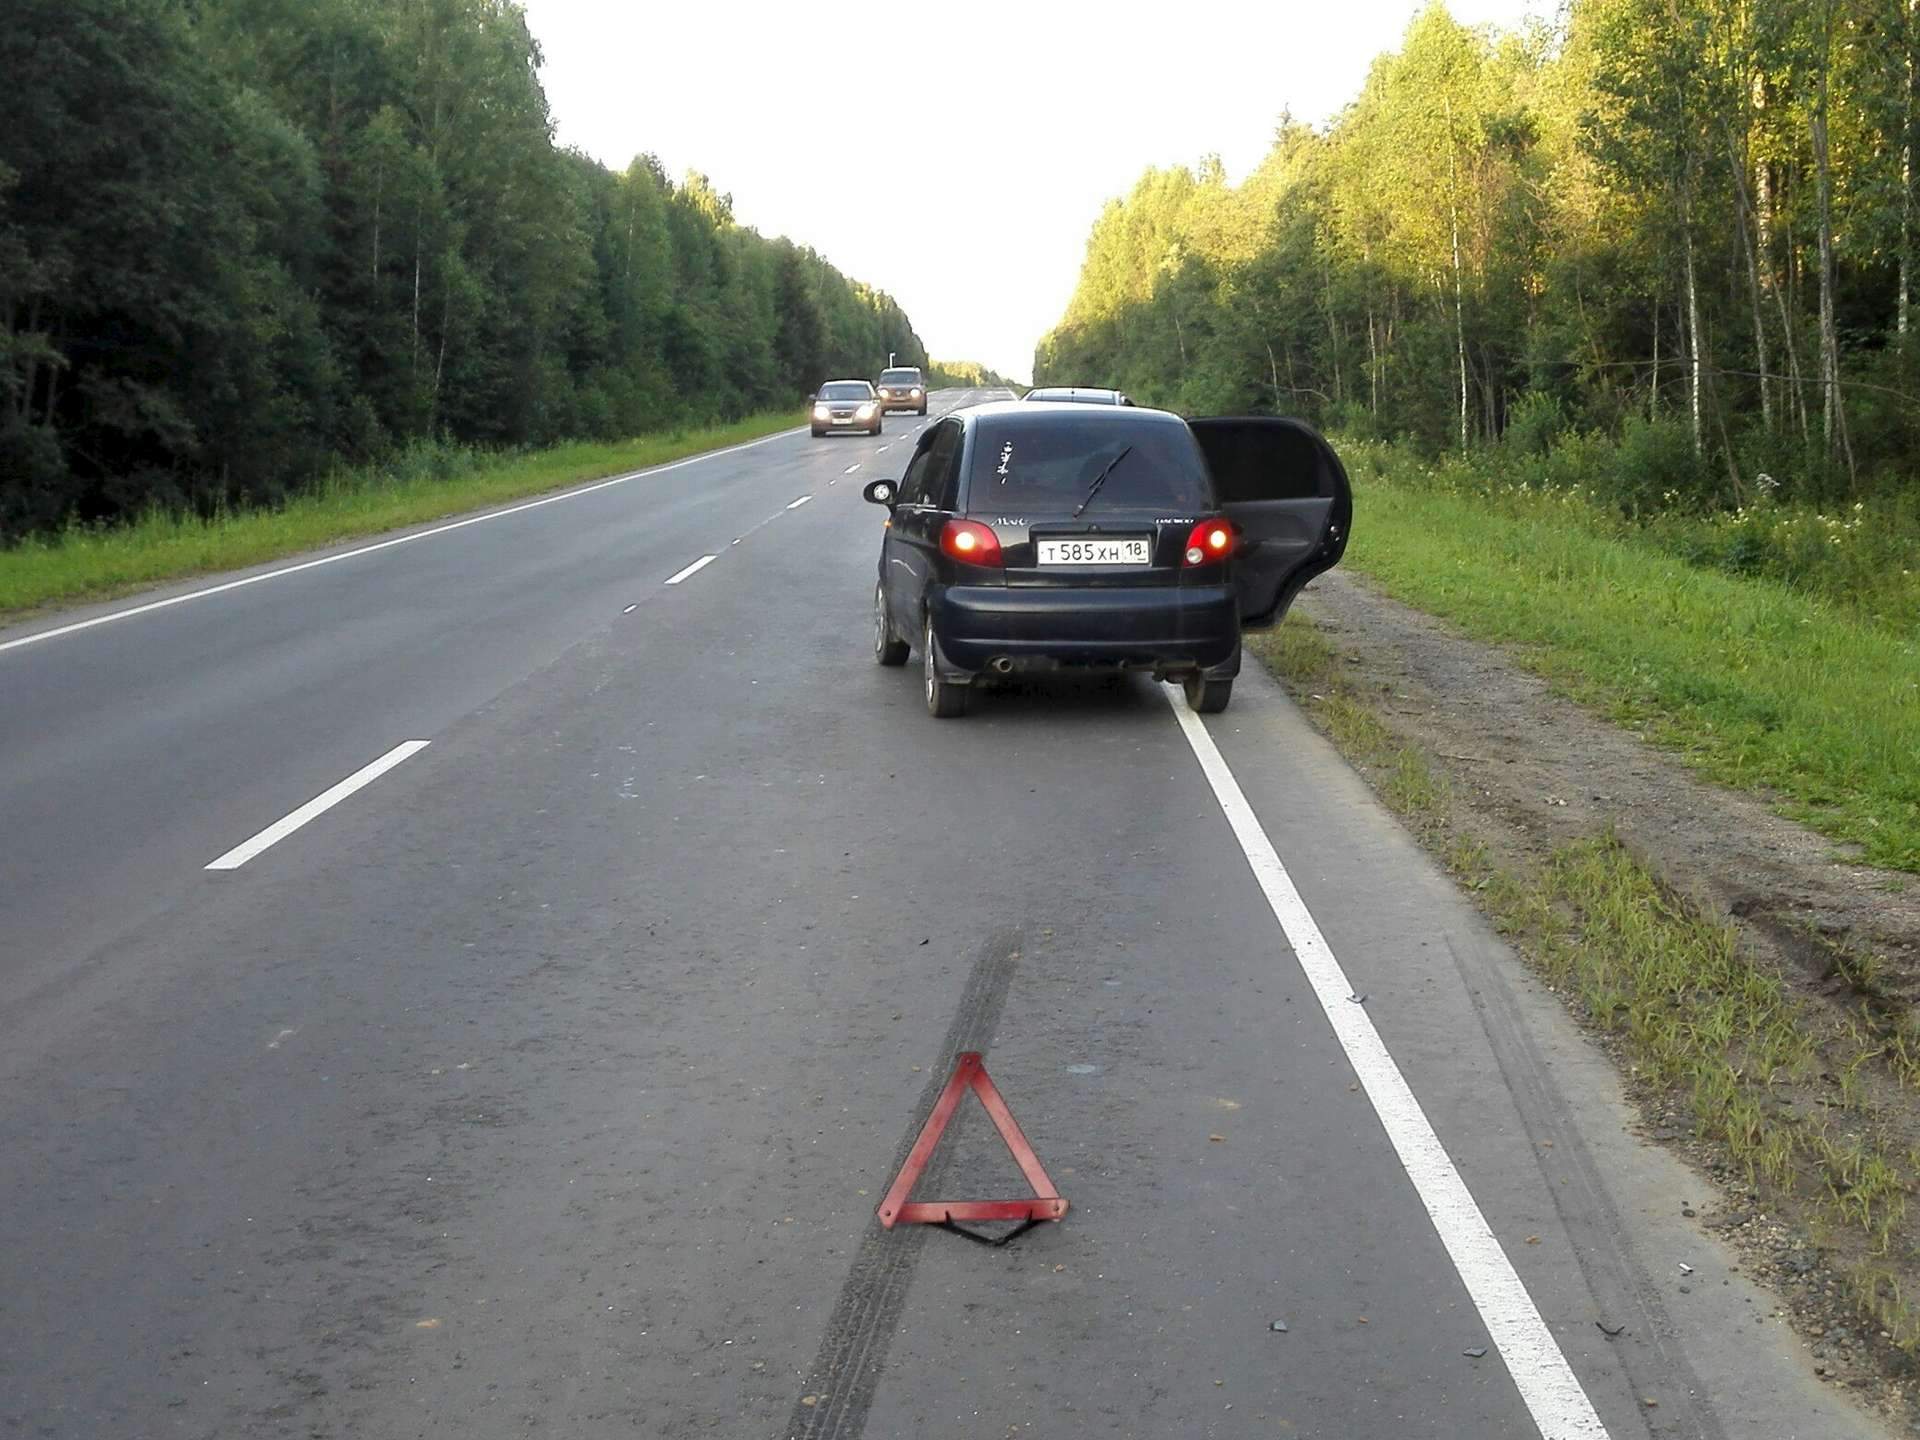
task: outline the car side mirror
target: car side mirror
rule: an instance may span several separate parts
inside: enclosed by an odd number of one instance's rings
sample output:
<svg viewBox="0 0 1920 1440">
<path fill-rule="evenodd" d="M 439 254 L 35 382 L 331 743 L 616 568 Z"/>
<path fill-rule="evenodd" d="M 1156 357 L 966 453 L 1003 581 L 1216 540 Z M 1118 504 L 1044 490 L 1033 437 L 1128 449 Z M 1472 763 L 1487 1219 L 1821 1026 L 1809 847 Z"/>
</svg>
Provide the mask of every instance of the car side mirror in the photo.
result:
<svg viewBox="0 0 1920 1440">
<path fill-rule="evenodd" d="M 864 487 L 863 496 L 868 502 L 892 508 L 895 502 L 897 491 L 896 482 L 888 479 L 876 479 Z"/>
</svg>

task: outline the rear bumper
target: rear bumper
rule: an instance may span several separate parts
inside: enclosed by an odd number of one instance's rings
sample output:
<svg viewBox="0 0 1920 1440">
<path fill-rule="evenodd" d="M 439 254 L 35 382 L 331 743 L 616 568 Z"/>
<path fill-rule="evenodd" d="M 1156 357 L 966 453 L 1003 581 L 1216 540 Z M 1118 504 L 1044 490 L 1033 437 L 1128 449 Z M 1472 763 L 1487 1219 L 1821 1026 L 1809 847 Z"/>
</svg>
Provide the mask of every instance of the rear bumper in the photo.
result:
<svg viewBox="0 0 1920 1440">
<path fill-rule="evenodd" d="M 931 614 L 941 656 L 956 672 L 1023 671 L 1085 666 L 1137 669 L 1173 673 L 1200 669 L 1222 677 L 1238 672 L 1239 634 L 1236 596 L 1230 586 L 1144 588 L 1047 588 L 956 586 L 936 591 L 931 598 Z"/>
</svg>

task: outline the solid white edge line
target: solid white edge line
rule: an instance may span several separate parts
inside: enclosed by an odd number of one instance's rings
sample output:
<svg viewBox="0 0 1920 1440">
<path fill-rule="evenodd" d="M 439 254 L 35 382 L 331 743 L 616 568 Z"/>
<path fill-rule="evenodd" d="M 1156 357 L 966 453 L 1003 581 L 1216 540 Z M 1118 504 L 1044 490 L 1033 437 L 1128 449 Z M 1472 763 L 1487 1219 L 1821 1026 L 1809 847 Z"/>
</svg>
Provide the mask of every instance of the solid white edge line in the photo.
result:
<svg viewBox="0 0 1920 1440">
<path fill-rule="evenodd" d="M 718 557 L 714 554 L 707 554 L 667 579 L 664 583 L 668 585 L 678 585 L 703 569 Z"/>
<path fill-rule="evenodd" d="M 814 497 L 810 494 L 806 494 L 799 497 L 784 507 L 788 510 L 794 510 L 807 503 Z"/>
<path fill-rule="evenodd" d="M 399 745 L 205 866 L 208 871 L 226 871 L 238 868 L 429 745 L 427 740 L 409 740 Z"/>
<path fill-rule="evenodd" d="M 1364 1008 L 1352 1002 L 1353 989 L 1205 725 L 1183 702 L 1175 686 L 1161 687 L 1299 964 L 1314 992 L 1507 1368 L 1528 1411 L 1545 1440 L 1605 1440 L 1608 1432 Z"/>
<path fill-rule="evenodd" d="M 735 453 L 799 433 L 801 426 L 736 445 L 621 475 L 542 498 L 342 552 L 84 620 L 0 643 L 0 653 L 196 600 L 351 559 L 581 497 L 608 488 Z"/>
</svg>

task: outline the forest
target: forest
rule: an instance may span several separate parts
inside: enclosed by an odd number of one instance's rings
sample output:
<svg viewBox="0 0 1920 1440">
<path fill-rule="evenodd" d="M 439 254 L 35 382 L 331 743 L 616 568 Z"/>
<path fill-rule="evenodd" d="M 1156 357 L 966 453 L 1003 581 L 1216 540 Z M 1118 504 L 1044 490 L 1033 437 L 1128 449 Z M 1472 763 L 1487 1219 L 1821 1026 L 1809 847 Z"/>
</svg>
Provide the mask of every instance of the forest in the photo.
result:
<svg viewBox="0 0 1920 1440">
<path fill-rule="evenodd" d="M 556 144 L 535 41 L 513 0 L 12 0 L 0 36 L 0 236 L 0 543 L 56 528 L 165 511 L 206 514 L 274 502 L 315 485 L 337 466 L 370 464 L 410 447 L 453 444 L 508 450 L 722 420 L 797 403 L 827 373 L 874 374 L 890 353 L 923 364 L 926 352 L 899 306 L 802 246 L 738 225 L 730 197 L 697 172 L 675 181 L 648 155 L 619 172 Z"/>
<path fill-rule="evenodd" d="M 1009 379 L 976 361 L 935 360 L 930 362 L 927 372 L 928 383 L 935 388 L 979 388 L 1002 387 L 1009 385 Z"/>
<path fill-rule="evenodd" d="M 1437 3 L 1417 16 L 1398 51 L 1378 57 L 1356 99 L 1322 128 L 1283 119 L 1265 161 L 1236 185 L 1217 162 L 1148 172 L 1094 224 L 1076 293 L 1035 357 L 1035 383 L 1112 384 L 1186 412 L 1271 411 L 1300 414 L 1354 439 L 1397 440 L 1458 469 L 1463 454 L 1514 483 L 1575 488 L 1629 518 L 1676 511 L 1750 518 L 1764 507 L 1797 504 L 1822 512 L 1855 506 L 1914 519 L 1914 454 L 1920 439 L 1920 341 L 1914 338 L 1916 54 L 1920 49 L 1920 0 L 1571 0 L 1558 22 L 1505 33 L 1460 25 Z M 1772 566 L 1768 543 L 1722 530 L 1732 562 Z"/>
</svg>

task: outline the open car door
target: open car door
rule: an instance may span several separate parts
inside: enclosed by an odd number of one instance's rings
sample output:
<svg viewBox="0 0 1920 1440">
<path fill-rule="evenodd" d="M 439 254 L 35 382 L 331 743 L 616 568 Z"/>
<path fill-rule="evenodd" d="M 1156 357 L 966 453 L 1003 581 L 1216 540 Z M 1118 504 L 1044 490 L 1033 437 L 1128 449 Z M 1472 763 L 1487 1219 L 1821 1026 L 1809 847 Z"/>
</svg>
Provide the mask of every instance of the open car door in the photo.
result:
<svg viewBox="0 0 1920 1440">
<path fill-rule="evenodd" d="M 1351 529 L 1352 501 L 1348 478 L 1334 450 L 1318 432 L 1300 420 L 1275 417 L 1220 417 L 1187 420 L 1206 457 L 1224 513 L 1238 528 L 1233 569 L 1242 623 L 1245 628 L 1265 628 L 1278 622 L 1306 582 L 1339 563 Z"/>
</svg>

